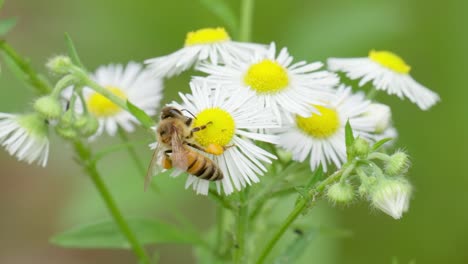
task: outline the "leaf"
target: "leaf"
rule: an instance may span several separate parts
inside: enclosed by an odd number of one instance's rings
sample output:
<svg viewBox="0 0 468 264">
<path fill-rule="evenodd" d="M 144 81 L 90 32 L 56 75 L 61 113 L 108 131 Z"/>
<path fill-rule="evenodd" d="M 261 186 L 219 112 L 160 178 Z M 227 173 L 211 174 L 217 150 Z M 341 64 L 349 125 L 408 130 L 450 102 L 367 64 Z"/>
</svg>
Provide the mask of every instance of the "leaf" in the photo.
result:
<svg viewBox="0 0 468 264">
<path fill-rule="evenodd" d="M 4 52 L 2 52 L 3 58 L 5 63 L 11 71 L 16 77 L 17 78 L 25 84 L 29 86 L 30 85 L 29 78 L 8 54 Z"/>
<path fill-rule="evenodd" d="M 318 235 L 317 228 L 313 228 L 305 233 L 299 230 L 295 230 L 298 236 L 283 252 L 274 262 L 274 264 L 296 263 L 296 262 L 306 250 L 307 246 L 311 245 L 311 243 Z"/>
<path fill-rule="evenodd" d="M 227 5 L 225 0 L 200 0 L 201 4 L 202 4 L 215 15 L 219 17 L 226 25 L 229 28 L 233 35 L 236 35 L 236 31 L 238 27 L 238 21 L 237 17 L 231 8 Z"/>
<path fill-rule="evenodd" d="M 345 130 L 345 140 L 347 149 L 351 147 L 351 146 L 354 142 L 355 138 L 353 134 L 353 131 L 349 122 L 349 119 L 346 123 Z"/>
<path fill-rule="evenodd" d="M 17 19 L 15 18 L 7 18 L 9 19 L 4 19 L 0 21 L 0 36 L 4 36 L 5 35 L 16 25 L 17 21 Z"/>
<path fill-rule="evenodd" d="M 378 150 L 378 149 L 386 143 L 394 139 L 392 138 L 386 138 L 382 139 L 376 142 L 372 147 L 371 152 L 374 151 Z"/>
<path fill-rule="evenodd" d="M 316 183 L 322 179 L 324 174 L 323 171 L 321 163 L 318 168 L 315 170 L 313 174 L 310 178 L 308 183 L 306 184 L 306 188 L 309 189 Z"/>
<path fill-rule="evenodd" d="M 77 52 L 74 44 L 71 38 L 68 33 L 65 33 L 65 41 L 68 49 L 68 53 L 73 63 L 83 69 L 85 69 L 84 65 L 82 64 Z"/>
<path fill-rule="evenodd" d="M 150 129 L 153 125 L 154 127 L 154 122 L 150 116 L 149 116 L 142 110 L 127 100 L 126 102 L 129 112 L 135 116 L 145 128 Z"/>
<path fill-rule="evenodd" d="M 54 244 L 59 246 L 71 248 L 130 248 L 130 245 L 126 239 L 121 233 L 118 227 L 113 220 L 106 220 L 100 222 L 81 226 L 52 237 L 50 241 Z M 142 219 L 127 219 L 128 223 L 135 234 L 137 239 L 144 245 L 162 243 L 198 244 L 201 241 L 192 233 L 180 228 L 158 220 Z"/>
</svg>

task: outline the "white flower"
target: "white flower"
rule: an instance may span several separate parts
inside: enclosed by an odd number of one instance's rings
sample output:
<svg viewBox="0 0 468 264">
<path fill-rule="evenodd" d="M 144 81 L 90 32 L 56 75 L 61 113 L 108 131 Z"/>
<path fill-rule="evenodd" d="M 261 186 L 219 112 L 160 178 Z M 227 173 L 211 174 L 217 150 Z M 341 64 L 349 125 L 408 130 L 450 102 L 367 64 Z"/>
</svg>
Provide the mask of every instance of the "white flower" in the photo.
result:
<svg viewBox="0 0 468 264">
<path fill-rule="evenodd" d="M 209 124 L 206 128 L 194 133 L 193 142 L 202 147 L 206 147 L 212 144 L 228 147 L 221 155 L 202 153 L 213 160 L 220 168 L 224 176 L 222 180 L 216 182 L 219 192 L 221 184 L 225 194 L 229 195 L 236 190 L 240 190 L 250 184 L 259 182 L 259 175 L 263 175 L 267 169 L 262 163 L 271 163 L 271 159 L 277 159 L 274 155 L 255 145 L 253 140 L 275 143 L 279 140 L 276 136 L 263 134 L 249 131 L 254 130 L 277 127 L 270 113 L 265 111 L 258 111 L 253 94 L 246 90 L 241 90 L 233 94 L 227 93 L 224 89 L 208 86 L 206 82 L 191 82 L 192 94 L 185 95 L 180 94 L 183 104 L 174 103 L 175 107 L 186 110 L 195 116 L 192 127 L 197 127 Z M 211 181 L 201 179 L 189 174 L 186 184 L 186 188 L 191 186 L 197 193 L 207 195 Z"/>
<path fill-rule="evenodd" d="M 36 114 L 20 115 L 0 113 L 0 143 L 8 151 L 10 155 L 15 156 L 21 161 L 25 161 L 30 164 L 34 162 L 44 167 L 46 166 L 49 152 L 48 127 L 44 118 L 42 118 Z"/>
<path fill-rule="evenodd" d="M 96 82 L 103 87 L 109 90 L 121 99 L 128 100 L 135 105 L 143 110 L 149 115 L 154 115 L 162 97 L 162 80 L 156 78 L 147 70 L 143 69 L 142 65 L 130 61 L 126 66 L 119 64 L 113 64 L 99 67 L 91 77 Z M 119 127 L 130 133 L 138 122 L 133 116 L 103 96 L 95 92 L 90 88 L 86 87 L 82 90 L 88 111 L 99 120 L 99 127 L 97 133 L 92 137 L 94 138 L 100 135 L 105 131 L 111 136 L 115 135 Z M 64 90 L 64 96 L 70 98 L 72 94 L 72 88 Z M 77 99 L 77 112 L 83 111 L 81 102 Z"/>
<path fill-rule="evenodd" d="M 363 115 L 368 109 L 370 102 L 366 100 L 363 93 L 352 94 L 350 87 L 345 87 L 342 85 L 337 90 L 335 99 L 327 102 L 322 106 L 318 105 L 316 107 L 320 113 L 306 118 L 296 115 L 294 122 L 286 124 L 285 128 L 279 129 L 280 141 L 279 145 L 292 153 L 294 160 L 302 162 L 310 155 L 310 166 L 313 171 L 321 164 L 324 171 L 327 171 L 328 164 L 333 163 L 339 168 L 346 159 L 345 126 L 348 119 L 355 135 L 368 139 L 374 139 L 375 120 Z"/>
<path fill-rule="evenodd" d="M 309 116 L 313 112 L 317 112 L 311 104 L 320 104 L 321 100 L 329 98 L 332 91 L 331 87 L 335 86 L 338 82 L 336 75 L 327 71 L 317 71 L 324 65 L 320 62 L 316 62 L 308 64 L 304 61 L 299 62 L 292 64 L 293 59 L 288 53 L 286 48 L 282 49 L 277 57 L 275 45 L 273 42 L 267 52 L 258 51 L 247 61 L 238 59 L 224 66 L 205 64 L 200 65 L 197 69 L 211 75 L 206 78 L 220 85 L 225 89 L 238 90 L 239 88 L 254 91 L 260 107 L 270 108 L 273 112 L 277 121 L 281 123 L 284 117 L 290 116 L 283 113 L 289 113 L 298 114 L 302 116 Z"/>
<path fill-rule="evenodd" d="M 262 50 L 265 46 L 251 43 L 244 43 L 232 41 L 224 28 L 205 28 L 192 32 L 188 32 L 185 42 L 185 46 L 181 49 L 175 52 L 165 56 L 149 59 L 145 61 L 149 68 L 156 77 L 171 77 L 185 71 L 198 62 L 209 60 L 212 64 L 224 63 L 228 64 L 235 59 L 245 59 L 255 50 Z"/>
<path fill-rule="evenodd" d="M 405 179 L 402 178 L 398 179 L 381 179 L 373 189 L 371 192 L 370 196 L 373 206 L 381 210 L 395 219 L 400 219 L 403 213 L 408 211 L 409 207 L 409 203 L 412 189 L 410 185 Z"/>
<path fill-rule="evenodd" d="M 346 59 L 330 58 L 328 62 L 329 69 L 333 71 L 341 71 L 345 72 L 347 77 L 351 79 L 357 79 L 362 78 L 359 83 L 359 87 L 364 85 L 371 80 L 373 85 L 377 90 L 383 90 L 390 94 L 395 94 L 402 99 L 406 97 L 412 102 L 416 104 L 423 110 L 428 109 L 440 100 L 439 96 L 414 80 L 409 74 L 411 68 L 398 56 L 388 51 L 371 51 L 368 57 L 364 58 L 350 58 Z"/>
</svg>

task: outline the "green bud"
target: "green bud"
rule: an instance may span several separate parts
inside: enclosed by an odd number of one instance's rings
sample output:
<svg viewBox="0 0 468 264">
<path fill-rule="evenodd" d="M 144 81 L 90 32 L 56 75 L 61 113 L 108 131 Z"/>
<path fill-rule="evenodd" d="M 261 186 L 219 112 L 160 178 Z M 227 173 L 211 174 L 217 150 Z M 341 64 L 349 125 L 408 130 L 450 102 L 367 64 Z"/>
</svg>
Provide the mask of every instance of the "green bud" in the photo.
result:
<svg viewBox="0 0 468 264">
<path fill-rule="evenodd" d="M 377 181 L 375 177 L 368 177 L 364 179 L 366 180 L 361 181 L 361 184 L 359 188 L 358 187 L 358 192 L 360 196 L 364 196 L 368 195 L 370 191 Z"/>
<path fill-rule="evenodd" d="M 384 169 L 386 174 L 393 176 L 405 174 L 408 170 L 410 166 L 410 163 L 408 155 L 404 152 L 400 151 L 397 151 L 397 152 L 390 156 L 389 160 L 386 162 L 385 167 Z"/>
<path fill-rule="evenodd" d="M 59 125 L 55 127 L 56 132 L 62 137 L 66 139 L 70 139 L 72 140 L 77 138 L 78 137 L 78 133 L 74 128 L 70 127 L 63 127 Z"/>
<path fill-rule="evenodd" d="M 91 115 L 87 115 L 82 117 L 86 118 L 84 125 L 81 127 L 80 128 L 80 134 L 81 134 L 86 137 L 89 137 L 95 134 L 97 131 L 99 127 L 99 121 L 93 116 Z"/>
<path fill-rule="evenodd" d="M 87 115 L 80 115 L 75 117 L 75 120 L 73 124 L 73 127 L 79 129 L 83 128 L 87 123 L 89 119 Z"/>
<path fill-rule="evenodd" d="M 69 73 L 70 66 L 72 66 L 73 65 L 71 59 L 67 56 L 60 55 L 50 59 L 47 63 L 46 66 L 52 71 L 59 74 L 65 74 Z"/>
<path fill-rule="evenodd" d="M 342 204 L 350 202 L 354 199 L 354 190 L 353 186 L 347 183 L 338 182 L 330 186 L 327 191 L 327 196 L 332 202 L 336 203 L 340 203 Z"/>
<path fill-rule="evenodd" d="M 48 95 L 49 96 L 44 96 L 37 99 L 34 104 L 34 109 L 45 118 L 48 119 L 58 119 L 62 113 L 62 106 L 58 100 L 58 99 L 52 96 Z"/>
<path fill-rule="evenodd" d="M 351 152 L 353 156 L 362 157 L 366 157 L 368 154 L 370 150 L 370 146 L 368 141 L 362 138 L 356 138 L 352 146 L 351 147 Z"/>
<path fill-rule="evenodd" d="M 64 127 L 71 127 L 74 122 L 75 117 L 75 113 L 70 109 L 64 113 L 61 117 L 59 121 L 59 126 Z"/>
</svg>

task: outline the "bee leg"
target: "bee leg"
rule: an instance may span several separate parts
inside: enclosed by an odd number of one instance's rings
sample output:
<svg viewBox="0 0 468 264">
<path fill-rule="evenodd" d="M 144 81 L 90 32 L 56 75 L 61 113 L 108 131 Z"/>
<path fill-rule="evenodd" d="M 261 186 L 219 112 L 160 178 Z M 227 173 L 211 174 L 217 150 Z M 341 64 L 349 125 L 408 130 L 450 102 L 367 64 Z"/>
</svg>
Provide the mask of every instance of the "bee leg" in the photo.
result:
<svg viewBox="0 0 468 264">
<path fill-rule="evenodd" d="M 198 150 L 206 152 L 205 150 L 206 149 L 196 144 L 191 143 L 187 142 L 183 142 L 186 144 L 191 147 L 192 147 Z"/>
<path fill-rule="evenodd" d="M 193 135 L 193 133 L 200 131 L 204 129 L 206 129 L 207 126 L 213 123 L 211 121 L 206 124 L 198 127 L 196 127 L 192 128 L 190 134 L 191 135 L 187 138 L 191 138 Z"/>
</svg>

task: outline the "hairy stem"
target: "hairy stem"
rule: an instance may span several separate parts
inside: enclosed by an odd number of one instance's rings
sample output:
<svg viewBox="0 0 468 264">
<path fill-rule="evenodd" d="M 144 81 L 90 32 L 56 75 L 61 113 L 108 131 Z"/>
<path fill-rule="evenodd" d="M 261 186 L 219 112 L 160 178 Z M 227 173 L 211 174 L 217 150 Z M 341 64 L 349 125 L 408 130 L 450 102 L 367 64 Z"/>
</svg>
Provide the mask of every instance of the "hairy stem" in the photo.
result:
<svg viewBox="0 0 468 264">
<path fill-rule="evenodd" d="M 2 50 L 6 56 L 8 56 L 16 65 L 27 77 L 26 81 L 37 90 L 38 93 L 43 95 L 48 94 L 52 91 L 52 88 L 48 82 L 40 75 L 35 71 L 27 60 L 23 58 L 8 44 L 4 41 L 0 41 L 0 50 Z"/>
<path fill-rule="evenodd" d="M 127 222 L 118 208 L 112 196 L 103 181 L 101 177 L 94 162 L 90 162 L 91 158 L 91 150 L 80 141 L 75 141 L 74 144 L 75 150 L 78 156 L 80 161 L 86 172 L 90 177 L 93 183 L 96 187 L 108 210 L 114 220 L 118 226 L 121 232 L 125 237 L 131 246 L 134 253 L 138 258 L 140 263 L 145 264 L 149 264 L 150 261 L 144 249 L 129 226 Z"/>
<path fill-rule="evenodd" d="M 247 263 L 246 258 L 245 249 L 246 239 L 246 233 L 248 229 L 248 222 L 249 218 L 248 207 L 248 186 L 244 190 L 239 193 L 239 205 L 237 217 L 236 243 L 234 255 L 234 263 L 238 264 L 241 263 Z"/>
</svg>

